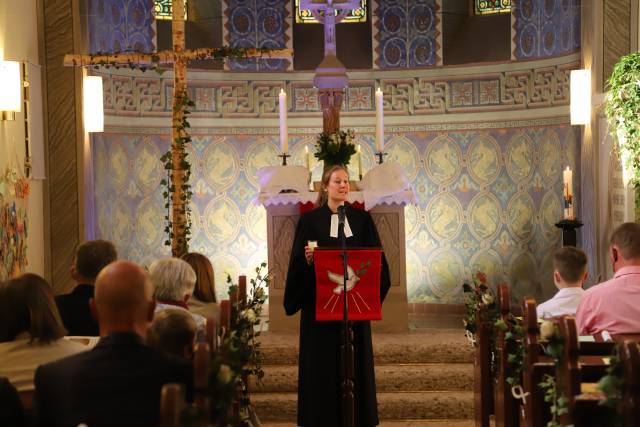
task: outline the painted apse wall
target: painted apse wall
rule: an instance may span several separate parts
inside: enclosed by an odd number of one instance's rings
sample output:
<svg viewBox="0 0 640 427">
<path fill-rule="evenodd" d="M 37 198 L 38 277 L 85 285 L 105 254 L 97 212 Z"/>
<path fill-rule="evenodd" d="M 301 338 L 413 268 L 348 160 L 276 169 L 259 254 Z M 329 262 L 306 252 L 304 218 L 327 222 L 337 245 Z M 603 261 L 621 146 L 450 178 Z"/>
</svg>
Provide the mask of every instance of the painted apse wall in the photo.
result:
<svg viewBox="0 0 640 427">
<path fill-rule="evenodd" d="M 460 303 L 462 282 L 478 270 L 486 272 L 493 282 L 506 281 L 512 285 L 514 297 L 529 295 L 544 299 L 553 292 L 550 255 L 560 245 L 560 233 L 553 224 L 562 217 L 562 169 L 569 165 L 576 173 L 574 182 L 580 182 L 579 132 L 568 125 L 569 71 L 579 67 L 579 54 L 559 56 L 555 53 L 548 59 L 481 66 L 361 72 L 352 72 L 344 103 L 342 127 L 355 128 L 357 143 L 362 144 L 364 171 L 374 166 L 374 119 L 373 92 L 378 85 L 384 92 L 388 160 L 401 162 L 416 192 L 418 204 L 406 207 L 407 284 L 410 302 Z M 190 156 L 194 165 L 193 234 L 191 249 L 205 253 L 214 263 L 219 296 L 225 295 L 224 274 L 248 273 L 266 258 L 266 213 L 257 203 L 258 185 L 255 174 L 261 166 L 278 164 L 277 95 L 282 87 L 288 92 L 292 163 L 304 165 L 304 146 L 311 148 L 322 124 L 311 73 L 259 73 L 191 72 L 189 92 L 195 103 L 192 123 L 194 136 Z M 123 257 L 147 264 L 170 252 L 163 244 L 163 203 L 159 182 L 165 175 L 158 157 L 169 148 L 172 75 L 120 71 L 104 73 L 107 122 L 105 133 L 92 135 L 93 146 L 96 236 L 113 240 Z M 440 58 L 440 32 L 422 24 L 435 50 L 431 55 L 422 48 L 413 50 L 419 58 L 396 61 L 392 53 L 378 55 L 374 68 L 393 68 L 393 64 L 425 64 L 425 58 Z M 318 180 L 323 165 L 311 163 L 314 179 Z M 385 27 L 377 25 L 377 40 L 389 40 L 378 32 Z M 436 8 L 440 2 L 430 1 L 422 4 Z M 390 10 L 376 5 L 373 10 Z"/>
</svg>

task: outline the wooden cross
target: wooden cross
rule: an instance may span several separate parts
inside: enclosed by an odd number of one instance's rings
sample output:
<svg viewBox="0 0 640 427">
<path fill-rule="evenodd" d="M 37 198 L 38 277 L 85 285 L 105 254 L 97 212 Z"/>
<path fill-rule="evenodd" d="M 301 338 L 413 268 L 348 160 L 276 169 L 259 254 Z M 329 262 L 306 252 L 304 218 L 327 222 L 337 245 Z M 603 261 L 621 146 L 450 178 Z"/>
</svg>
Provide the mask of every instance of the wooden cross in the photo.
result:
<svg viewBox="0 0 640 427">
<path fill-rule="evenodd" d="M 139 68 L 156 66 L 160 64 L 173 64 L 174 74 L 174 90 L 173 94 L 171 159 L 172 167 L 169 184 L 175 190 L 171 192 L 171 219 L 172 231 L 171 247 L 173 256 L 178 257 L 188 252 L 188 237 L 186 232 L 189 226 L 188 208 L 187 204 L 191 197 L 185 191 L 189 191 L 187 174 L 184 166 L 186 154 L 185 144 L 190 142 L 189 130 L 183 126 L 185 117 L 184 106 L 187 96 L 187 85 L 186 76 L 188 60 L 223 59 L 233 53 L 239 52 L 246 58 L 256 57 L 277 58 L 292 58 L 292 49 L 275 49 L 271 50 L 253 49 L 206 48 L 191 50 L 185 50 L 185 0 L 172 0 L 172 35 L 173 49 L 156 53 L 138 53 L 91 55 L 65 55 L 64 66 L 85 66 L 108 65 Z"/>
</svg>

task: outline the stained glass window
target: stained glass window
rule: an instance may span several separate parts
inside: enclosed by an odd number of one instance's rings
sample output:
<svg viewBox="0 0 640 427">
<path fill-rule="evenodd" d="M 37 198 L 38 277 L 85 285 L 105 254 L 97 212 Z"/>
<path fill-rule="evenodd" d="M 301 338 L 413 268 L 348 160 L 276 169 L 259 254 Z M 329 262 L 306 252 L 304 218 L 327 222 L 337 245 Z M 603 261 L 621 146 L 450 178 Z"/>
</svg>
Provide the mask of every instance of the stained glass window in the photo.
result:
<svg viewBox="0 0 640 427">
<path fill-rule="evenodd" d="M 367 0 L 360 0 L 360 8 L 349 11 L 349 13 L 340 23 L 345 23 L 366 22 L 367 18 Z M 295 0 L 295 15 L 296 23 L 318 23 L 309 10 L 300 9 L 300 0 Z M 336 14 L 338 13 L 336 10 Z"/>
<path fill-rule="evenodd" d="M 172 0 L 154 0 L 155 6 L 154 5 L 156 20 L 172 20 Z M 185 14 L 184 19 L 187 20 L 187 12 L 186 1 L 185 3 Z"/>
<path fill-rule="evenodd" d="M 511 13 L 512 0 L 475 0 L 475 12 L 477 15 L 499 13 Z"/>
</svg>

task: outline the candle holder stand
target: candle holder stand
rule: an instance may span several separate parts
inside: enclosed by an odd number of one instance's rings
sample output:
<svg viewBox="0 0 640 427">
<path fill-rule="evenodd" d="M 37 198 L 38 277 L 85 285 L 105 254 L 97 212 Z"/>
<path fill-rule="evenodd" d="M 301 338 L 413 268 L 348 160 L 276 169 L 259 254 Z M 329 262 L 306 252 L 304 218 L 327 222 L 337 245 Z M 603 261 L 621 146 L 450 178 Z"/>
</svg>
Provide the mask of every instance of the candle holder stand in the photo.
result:
<svg viewBox="0 0 640 427">
<path fill-rule="evenodd" d="M 382 164 L 383 162 L 383 157 L 387 155 L 387 153 L 380 151 L 381 152 L 376 152 L 375 155 L 376 156 L 378 157 L 378 164 Z"/>
<path fill-rule="evenodd" d="M 562 246 L 577 246 L 577 229 L 584 225 L 580 220 L 573 218 L 575 219 L 563 219 L 554 225 L 562 230 Z"/>
<path fill-rule="evenodd" d="M 287 164 L 287 158 L 291 156 L 286 153 L 284 153 L 280 155 L 277 156 L 282 158 L 282 166 L 286 166 Z"/>
</svg>

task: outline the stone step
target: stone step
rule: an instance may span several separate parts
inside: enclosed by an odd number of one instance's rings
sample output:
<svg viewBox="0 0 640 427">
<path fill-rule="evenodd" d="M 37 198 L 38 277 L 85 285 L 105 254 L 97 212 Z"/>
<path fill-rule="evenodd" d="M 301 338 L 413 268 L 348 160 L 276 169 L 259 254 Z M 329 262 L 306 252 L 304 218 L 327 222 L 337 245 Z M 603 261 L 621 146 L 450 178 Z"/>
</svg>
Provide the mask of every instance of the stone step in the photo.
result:
<svg viewBox="0 0 640 427">
<path fill-rule="evenodd" d="M 473 364 L 407 364 L 379 365 L 375 366 L 376 378 L 376 387 L 378 392 L 397 391 L 431 391 L 435 390 L 448 391 L 461 391 L 473 389 Z M 298 367 L 294 365 L 269 365 L 263 367 L 265 374 L 261 384 L 257 384 L 254 377 L 251 377 L 250 388 L 251 392 L 297 392 Z"/>
<path fill-rule="evenodd" d="M 377 426 L 382 427 L 474 427 L 474 420 L 445 420 L 447 421 L 439 420 L 386 420 L 388 421 L 383 421 Z M 288 423 L 272 422 L 265 423 L 261 423 L 262 427 L 297 427 L 297 424 L 293 422 Z"/>
<path fill-rule="evenodd" d="M 385 333 L 374 333 L 372 338 L 376 365 L 380 364 L 439 363 L 473 363 L 473 346 L 466 340 L 462 329 L 447 330 L 429 329 L 423 329 L 399 334 Z M 263 355 L 263 365 L 297 365 L 299 335 L 292 333 L 281 333 L 265 332 L 259 338 Z"/>
<path fill-rule="evenodd" d="M 379 418 L 386 420 L 432 420 L 471 419 L 473 415 L 473 391 L 459 392 L 425 391 L 421 392 L 381 392 L 377 393 Z M 297 407 L 297 393 L 256 393 L 250 397 L 260 421 L 269 422 L 295 422 Z"/>
</svg>

